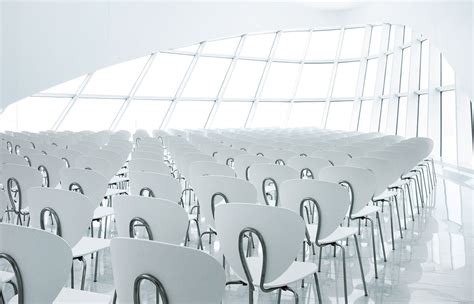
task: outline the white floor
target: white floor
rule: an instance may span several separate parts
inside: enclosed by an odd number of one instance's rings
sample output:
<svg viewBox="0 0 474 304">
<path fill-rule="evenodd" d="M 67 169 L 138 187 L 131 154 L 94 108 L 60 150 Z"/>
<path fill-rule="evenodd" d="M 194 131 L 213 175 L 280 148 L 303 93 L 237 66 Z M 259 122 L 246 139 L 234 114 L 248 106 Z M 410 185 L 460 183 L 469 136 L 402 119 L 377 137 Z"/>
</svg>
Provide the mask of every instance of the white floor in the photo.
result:
<svg viewBox="0 0 474 304">
<path fill-rule="evenodd" d="M 384 235 L 388 260 L 384 264 L 379 247 L 378 252 L 379 279 L 374 278 L 370 230 L 362 225 L 361 250 L 369 296 L 364 296 L 357 258 L 353 244 L 349 244 L 349 252 L 347 259 L 349 303 L 425 303 L 474 302 L 473 287 L 473 217 L 474 171 L 446 165 L 437 167 L 438 177 L 437 188 L 428 206 L 421 210 L 420 214 L 415 214 L 415 222 L 407 216 L 407 230 L 404 230 L 404 238 L 400 239 L 397 228 L 395 232 L 396 244 L 396 251 L 391 250 L 388 212 L 384 213 Z M 335 259 L 332 254 L 332 248 L 323 252 L 323 265 L 319 278 L 324 303 L 340 303 L 344 301 L 341 258 L 339 252 Z M 93 282 L 93 266 L 89 257 L 86 290 L 113 294 L 113 276 L 110 264 L 110 251 L 105 251 L 100 258 L 100 265 L 98 283 Z M 248 298 L 248 291 L 246 287 L 234 285 L 226 288 L 224 303 L 246 303 Z M 305 287 L 295 286 L 300 297 L 300 303 L 317 303 L 312 279 L 308 278 Z M 267 294 L 260 292 L 255 292 L 255 303 L 276 303 L 277 292 Z M 293 303 L 292 294 L 283 292 L 282 303 Z M 79 286 L 79 262 L 76 266 L 76 286 Z M 309 259 L 317 263 L 317 256 L 308 252 Z M 215 242 L 211 248 L 211 254 L 216 254 L 214 250 L 219 245 Z M 207 238 L 204 242 L 206 251 L 210 251 Z M 148 297 L 152 300 L 154 292 L 150 292 Z M 12 292 L 7 288 L 6 297 Z M 195 239 L 191 245 L 197 244 Z"/>
</svg>

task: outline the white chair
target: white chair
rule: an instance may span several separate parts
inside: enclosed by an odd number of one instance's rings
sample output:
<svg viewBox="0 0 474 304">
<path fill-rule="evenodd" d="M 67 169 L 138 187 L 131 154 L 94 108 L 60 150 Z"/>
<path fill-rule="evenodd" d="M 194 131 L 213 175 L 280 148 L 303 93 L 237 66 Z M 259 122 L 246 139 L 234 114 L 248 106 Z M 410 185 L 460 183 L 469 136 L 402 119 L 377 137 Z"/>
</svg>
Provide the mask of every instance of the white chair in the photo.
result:
<svg viewBox="0 0 474 304">
<path fill-rule="evenodd" d="M 188 216 L 185 210 L 173 201 L 159 198 L 152 198 L 130 195 L 132 196 L 118 196 L 114 198 L 114 206 L 117 230 L 119 237 L 128 237 L 135 238 L 137 234 L 135 230 L 138 225 L 142 226 L 147 233 L 148 239 L 178 245 L 184 242 L 188 228 Z"/>
<path fill-rule="evenodd" d="M 209 233 L 209 241 L 211 244 L 211 238 L 212 234 L 217 234 L 214 221 L 215 215 L 215 206 L 221 203 L 231 203 L 236 202 L 253 204 L 257 202 L 257 191 L 251 183 L 247 181 L 233 177 L 221 176 L 198 176 L 193 181 L 194 188 L 199 201 L 200 209 L 204 220 L 208 227 L 208 231 L 203 232 L 200 236 L 200 244 L 202 249 L 202 236 Z"/>
<path fill-rule="evenodd" d="M 1 168 L 0 175 L 1 181 L 7 194 L 9 199 L 11 208 L 6 211 L 9 213 L 14 213 L 17 217 L 16 223 L 22 225 L 29 213 L 29 198 L 27 192 L 29 188 L 42 186 L 42 174 L 37 170 L 27 166 L 12 164 L 4 164 Z"/>
<path fill-rule="evenodd" d="M 279 196 L 279 187 L 283 181 L 293 179 L 298 179 L 300 176 L 298 171 L 290 167 L 273 164 L 253 164 L 248 171 L 249 180 L 255 187 L 259 193 L 258 198 L 259 203 L 264 203 L 269 206 L 271 202 L 275 206 L 279 206 L 280 201 Z"/>
<path fill-rule="evenodd" d="M 206 253 L 193 249 L 154 241 L 124 238 L 114 238 L 111 243 L 112 261 L 116 291 L 116 303 L 140 303 L 140 286 L 143 281 L 149 281 L 156 287 L 157 297 L 161 297 L 163 303 L 203 303 L 216 304 L 221 303 L 225 286 L 225 274 L 223 269 L 214 258 Z"/>
<path fill-rule="evenodd" d="M 360 219 L 370 220 L 371 228 L 373 253 L 375 278 L 378 279 L 377 262 L 377 257 L 375 239 L 375 235 L 374 222 L 371 216 L 375 215 L 379 230 L 379 235 L 381 242 L 384 260 L 386 263 L 386 256 L 382 229 L 379 212 L 382 210 L 379 206 L 367 205 L 372 199 L 376 190 L 376 179 L 374 173 L 368 169 L 362 168 L 337 166 L 335 167 L 328 167 L 321 170 L 319 176 L 319 180 L 338 183 L 348 188 L 351 199 L 348 216 L 348 227 L 351 220 L 359 220 L 359 235 L 360 233 Z"/>
<path fill-rule="evenodd" d="M 209 175 L 218 175 L 222 176 L 235 177 L 235 173 L 233 169 L 226 165 L 214 162 L 204 161 L 198 161 L 190 164 L 189 171 L 189 181 L 192 185 L 194 179 L 200 176 Z"/>
<path fill-rule="evenodd" d="M 237 177 L 243 179 L 248 180 L 248 171 L 251 165 L 261 163 L 267 163 L 271 164 L 272 163 L 271 159 L 261 156 L 254 155 L 248 154 L 243 154 L 235 157 L 234 162 L 234 166 Z"/>
<path fill-rule="evenodd" d="M 215 157 L 218 163 L 225 164 L 232 167 L 236 156 L 244 154 L 246 154 L 246 152 L 238 149 L 230 148 L 226 148 L 218 150 L 214 157 Z"/>
<path fill-rule="evenodd" d="M 98 237 L 101 237 L 102 220 L 105 219 L 104 237 L 106 239 L 108 218 L 114 214 L 113 208 L 109 204 L 105 205 L 103 202 L 105 196 L 110 200 L 112 194 L 108 193 L 107 185 L 108 183 L 105 177 L 100 173 L 93 170 L 74 168 L 65 168 L 60 171 L 61 185 L 62 189 L 72 191 L 76 191 L 87 196 L 92 203 L 96 206 L 93 217 L 93 222 L 99 222 L 100 226 L 99 227 Z M 91 223 L 91 235 L 94 235 L 93 223 Z"/>
<path fill-rule="evenodd" d="M 110 246 L 110 240 L 106 239 L 88 237 L 84 237 L 92 220 L 96 206 L 84 195 L 74 192 L 60 189 L 42 188 L 32 188 L 28 190 L 31 201 L 30 211 L 31 217 L 31 225 L 33 228 L 48 229 L 55 229 L 50 231 L 66 240 L 66 241 L 72 249 L 73 259 L 81 261 L 83 265 L 82 271 L 81 290 L 83 290 L 85 285 L 86 263 L 84 256 L 91 254 L 96 254 L 94 277 L 94 281 L 97 281 L 97 272 L 98 268 L 99 252 Z M 74 288 L 74 273 L 72 268 L 71 273 L 71 287 Z M 48 223 L 48 217 L 53 220 L 53 223 Z M 47 227 L 48 224 L 54 227 Z"/>
<path fill-rule="evenodd" d="M 164 163 L 163 161 L 159 160 L 150 159 L 142 158 L 134 158 L 129 161 L 128 165 L 129 171 L 145 171 L 157 173 L 162 174 L 171 174 L 169 166 Z"/>
<path fill-rule="evenodd" d="M 313 242 L 320 247 L 318 269 L 321 269 L 322 247 L 327 246 L 340 247 L 342 254 L 343 264 L 344 290 L 345 302 L 348 303 L 346 266 L 345 255 L 345 246 L 338 243 L 352 236 L 354 237 L 364 289 L 365 295 L 368 296 L 357 236 L 357 228 L 340 226 L 347 212 L 350 201 L 350 195 L 341 185 L 329 182 L 308 179 L 304 180 L 289 180 L 282 183 L 281 188 L 282 207 L 287 208 L 304 218 L 304 206 L 310 205 L 315 205 L 318 217 L 317 224 L 306 224 L 308 242 Z"/>
<path fill-rule="evenodd" d="M 287 209 L 259 205 L 234 203 L 236 204 L 223 204 L 216 207 L 216 227 L 219 232 L 218 238 L 222 249 L 229 263 L 241 282 L 247 284 L 249 289 L 249 303 L 253 303 L 253 294 L 255 286 L 259 286 L 263 292 L 270 292 L 278 290 L 278 302 L 280 302 L 281 290 L 288 291 L 294 294 L 296 304 L 298 301 L 298 294 L 289 285 L 312 275 L 314 276 L 318 298 L 321 303 L 321 298 L 317 274 L 317 265 L 311 263 L 294 261 L 300 251 L 300 245 L 305 236 L 305 224 L 300 216 Z M 247 257 L 244 250 L 243 238 L 247 234 L 254 234 L 258 239 L 262 248 L 262 255 Z"/>
<path fill-rule="evenodd" d="M 332 150 L 325 150 L 323 151 L 316 151 L 310 154 L 309 156 L 321 158 L 326 159 L 334 166 L 341 166 L 345 165 L 346 161 L 350 159 L 349 153 L 340 151 Z"/>
<path fill-rule="evenodd" d="M 63 287 L 71 267 L 72 254 L 71 249 L 65 240 L 51 233 L 37 229 L 5 224 L 0 224 L 0 258 L 7 260 L 8 264 L 12 265 L 17 283 L 18 289 L 18 293 L 8 303 L 69 303 L 73 302 L 78 303 L 110 303 L 110 297 L 106 295 L 74 290 Z"/>
<path fill-rule="evenodd" d="M 331 166 L 331 164 L 328 160 L 320 158 L 315 157 L 297 156 L 289 158 L 287 162 L 287 166 L 291 167 L 297 170 L 300 174 L 300 178 L 308 178 L 317 179 L 319 175 L 320 170 L 326 167 Z"/>
<path fill-rule="evenodd" d="M 133 151 L 131 154 L 131 159 L 149 159 L 162 162 L 164 158 L 163 154 L 161 154 L 151 151 Z"/>
<path fill-rule="evenodd" d="M 83 155 L 83 153 L 82 152 L 71 149 L 67 149 L 63 148 L 64 149 L 57 149 L 52 155 L 56 156 L 60 158 L 66 163 L 66 167 L 73 167 L 75 163 L 77 158 Z"/>
<path fill-rule="evenodd" d="M 268 149 L 263 152 L 264 156 L 270 159 L 276 164 L 282 165 L 286 165 L 288 161 L 289 158 L 299 155 L 295 152 L 286 150 L 278 149 L 271 148 L 273 149 Z"/>
<path fill-rule="evenodd" d="M 59 173 L 61 169 L 66 167 L 66 164 L 59 158 L 55 156 L 40 154 L 36 155 L 30 155 L 31 166 L 36 169 L 40 171 L 43 176 L 43 186 L 48 187 L 54 188 L 58 186 L 60 182 L 60 178 Z"/>
<path fill-rule="evenodd" d="M 10 164 L 15 164 L 20 165 L 27 166 L 29 165 L 26 159 L 21 156 L 15 154 L 11 154 L 7 152 L 0 152 L 0 165 L 9 163 Z"/>
<path fill-rule="evenodd" d="M 84 155 L 77 158 L 74 166 L 73 167 L 77 168 L 93 170 L 101 173 L 109 181 L 115 173 L 113 167 L 109 161 L 105 159 L 89 155 Z"/>
</svg>

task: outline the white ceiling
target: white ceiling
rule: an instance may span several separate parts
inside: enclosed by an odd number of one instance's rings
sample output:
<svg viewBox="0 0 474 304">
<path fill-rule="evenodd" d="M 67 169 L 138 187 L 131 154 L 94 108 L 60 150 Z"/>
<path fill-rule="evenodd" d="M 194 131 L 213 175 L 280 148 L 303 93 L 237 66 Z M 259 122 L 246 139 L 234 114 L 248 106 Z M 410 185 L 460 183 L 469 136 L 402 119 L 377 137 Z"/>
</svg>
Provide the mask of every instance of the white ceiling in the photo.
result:
<svg viewBox="0 0 474 304">
<path fill-rule="evenodd" d="M 0 108 L 20 99 L 62 82 L 109 65 L 148 54 L 155 51 L 185 46 L 204 40 L 229 36 L 250 32 L 283 29 L 386 22 L 409 25 L 416 31 L 422 33 L 441 49 L 457 73 L 457 82 L 462 90 L 471 96 L 473 92 L 472 28 L 473 4 L 469 1 L 454 1 L 436 2 L 422 1 L 400 2 L 374 2 L 352 1 L 329 4 L 323 1 L 278 2 L 272 1 L 221 1 L 217 2 L 151 1 L 140 2 L 126 1 L 109 1 L 91 2 L 71 0 L 67 2 L 11 1 L 0 2 L 1 25 L 0 29 L 1 41 Z"/>
</svg>

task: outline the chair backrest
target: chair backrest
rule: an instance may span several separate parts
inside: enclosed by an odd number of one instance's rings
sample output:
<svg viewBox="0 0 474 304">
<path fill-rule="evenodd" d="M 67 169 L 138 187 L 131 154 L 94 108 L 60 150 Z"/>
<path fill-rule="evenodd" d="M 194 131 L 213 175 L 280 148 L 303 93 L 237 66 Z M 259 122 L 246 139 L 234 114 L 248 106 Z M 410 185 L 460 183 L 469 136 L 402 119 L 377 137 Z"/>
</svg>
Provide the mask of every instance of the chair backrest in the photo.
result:
<svg viewBox="0 0 474 304">
<path fill-rule="evenodd" d="M 360 211 L 370 202 L 376 191 L 376 181 L 375 174 L 368 169 L 364 168 L 341 166 L 334 167 L 328 167 L 321 170 L 319 174 L 319 180 L 342 184 L 347 187 L 351 197 L 351 206 L 349 209 L 350 215 L 354 214 Z"/>
<path fill-rule="evenodd" d="M 222 176 L 235 177 L 235 173 L 233 169 L 226 165 L 214 162 L 204 161 L 198 161 L 190 164 L 189 173 L 189 181 L 193 181 L 196 177 L 207 175 L 218 175 Z"/>
<path fill-rule="evenodd" d="M 72 167 L 76 164 L 76 159 L 82 155 L 84 155 L 83 152 L 71 149 L 67 149 L 63 148 L 64 149 L 58 149 L 51 155 L 54 155 L 60 158 L 65 162 L 67 167 Z"/>
<path fill-rule="evenodd" d="M 250 154 L 243 154 L 235 157 L 234 162 L 234 167 L 237 177 L 239 178 L 248 180 L 248 169 L 249 171 L 251 165 L 261 163 L 272 163 L 271 159 L 261 156 L 254 155 Z"/>
<path fill-rule="evenodd" d="M 151 159 L 141 158 L 134 158 L 129 161 L 128 167 L 130 171 L 144 171 L 157 173 L 162 174 L 170 174 L 170 170 L 169 166 L 164 163 L 163 161 Z"/>
<path fill-rule="evenodd" d="M 216 161 L 212 156 L 201 153 L 191 152 L 192 153 L 187 153 L 183 155 L 182 156 L 177 163 L 178 170 L 186 177 L 188 178 L 189 176 L 189 170 L 192 163 L 200 161 L 212 162 L 216 162 Z"/>
<path fill-rule="evenodd" d="M 286 165 L 295 169 L 299 172 L 301 178 L 307 177 L 315 179 L 318 179 L 320 169 L 333 165 L 327 160 L 322 158 L 312 157 L 298 156 L 289 158 Z"/>
<path fill-rule="evenodd" d="M 229 165 L 234 162 L 236 156 L 244 154 L 246 154 L 246 152 L 238 149 L 232 148 L 224 148 L 226 149 L 222 149 L 218 150 L 214 157 L 215 157 L 218 163 Z"/>
<path fill-rule="evenodd" d="M 3 217 L 8 206 L 8 199 L 7 195 L 4 191 L 0 191 L 0 222 L 2 222 L 3 218 Z"/>
<path fill-rule="evenodd" d="M 273 161 L 273 163 L 279 164 L 286 165 L 289 158 L 299 155 L 296 152 L 292 151 L 285 150 L 279 149 L 268 149 L 263 152 L 265 156 Z"/>
<path fill-rule="evenodd" d="M 44 174 L 44 181 L 47 183 L 44 183 L 45 186 L 54 188 L 60 183 L 60 179 L 59 173 L 61 169 L 66 167 L 66 163 L 58 157 L 54 156 L 41 154 L 40 154 L 30 156 L 31 166 L 35 168 Z"/>
<path fill-rule="evenodd" d="M 6 163 L 13 164 L 28 166 L 29 165 L 27 160 L 23 157 L 15 154 L 11 154 L 7 152 L 1 152 L 0 155 L 0 164 L 8 164 Z"/>
<path fill-rule="evenodd" d="M 160 174 L 151 172 L 137 171 L 129 171 L 130 187 L 130 195 L 143 196 L 148 192 L 153 197 L 165 199 L 178 203 L 181 197 L 181 187 L 178 181 L 169 175 Z"/>
<path fill-rule="evenodd" d="M 147 151 L 133 151 L 131 154 L 131 159 L 149 159 L 163 162 L 163 155 L 155 152 Z"/>
<path fill-rule="evenodd" d="M 106 159 L 88 155 L 84 155 L 77 158 L 74 167 L 84 169 L 90 169 L 99 172 L 105 177 L 109 180 L 111 179 L 115 172 L 113 172 L 114 170 L 111 164 Z"/>
<path fill-rule="evenodd" d="M 81 192 L 88 197 L 91 203 L 96 207 L 97 207 L 104 197 L 107 191 L 108 183 L 107 179 L 100 173 L 96 171 L 92 170 L 76 168 L 63 168 L 60 172 L 61 185 L 62 189 L 67 190 L 73 190 L 80 187 L 79 193 Z"/>
<path fill-rule="evenodd" d="M 5 190 L 9 198 L 10 202 L 13 207 L 13 194 L 12 190 L 16 188 L 13 187 L 18 187 L 18 192 L 15 201 L 19 203 L 15 206 L 15 210 L 20 210 L 24 208 L 28 207 L 29 203 L 28 190 L 33 187 L 41 187 L 43 182 L 41 173 L 37 170 L 33 168 L 27 166 L 12 164 L 5 164 L 0 167 L 0 183 L 3 184 Z"/>
<path fill-rule="evenodd" d="M 72 251 L 68 244 L 61 238 L 51 233 L 36 229 L 1 223 L 0 224 L 0 254 L 6 255 L 12 259 L 18 268 L 21 278 L 17 277 L 17 287 L 21 284 L 20 297 L 23 303 L 52 303 L 63 287 L 67 279 L 71 268 L 72 258 Z"/>
<path fill-rule="evenodd" d="M 247 181 L 233 177 L 219 176 L 202 176 L 194 178 L 193 182 L 193 187 L 200 204 L 200 211 L 207 224 L 213 229 L 215 229 L 214 217 L 215 207 L 223 200 L 227 203 L 248 203 L 252 204 L 257 202 L 257 191 L 251 183 Z"/>
<path fill-rule="evenodd" d="M 334 166 L 341 166 L 345 165 L 346 161 L 350 158 L 347 152 L 338 151 L 332 150 L 325 150 L 323 151 L 316 151 L 310 154 L 310 156 L 315 157 L 326 159 L 331 162 Z"/>
<path fill-rule="evenodd" d="M 28 192 L 30 199 L 30 215 L 32 227 L 41 229 L 42 222 L 49 213 L 44 211 L 51 210 L 54 219 L 54 214 L 58 215 L 56 221 L 59 220 L 59 224 L 57 223 L 56 233 L 68 242 L 71 248 L 77 244 L 86 233 L 92 219 L 96 205 L 91 203 L 86 196 L 76 192 L 59 189 L 55 189 L 39 187 L 30 188 Z"/>
<path fill-rule="evenodd" d="M 121 168 L 125 161 L 119 153 L 112 151 L 104 149 L 96 149 L 98 150 L 93 150 L 89 152 L 89 155 L 92 156 L 104 159 L 108 160 L 106 161 L 112 166 L 111 170 L 116 172 L 112 172 L 114 174 Z"/>
<path fill-rule="evenodd" d="M 256 188 L 258 193 L 258 201 L 261 203 L 269 204 L 269 200 L 267 194 L 267 188 L 268 183 L 272 183 L 275 188 L 275 196 L 273 200 L 275 201 L 275 206 L 279 206 L 279 188 L 282 182 L 286 180 L 294 179 L 298 179 L 300 176 L 299 172 L 292 168 L 287 166 L 283 166 L 274 164 L 253 164 L 250 168 L 248 172 L 249 180 Z"/>
<path fill-rule="evenodd" d="M 219 233 L 218 236 L 221 248 L 229 264 L 239 277 L 248 282 L 240 256 L 239 247 L 240 234 L 248 228 L 254 229 L 262 238 L 259 243 L 265 242 L 265 254 L 266 265 L 264 283 L 270 282 L 276 279 L 283 274 L 294 261 L 298 254 L 305 235 L 305 224 L 302 218 L 297 214 L 287 209 L 251 204 L 224 204 L 216 207 L 216 227 Z"/>
<path fill-rule="evenodd" d="M 282 183 L 280 191 L 281 193 L 281 207 L 289 209 L 302 216 L 302 211 L 301 204 L 309 199 L 313 200 L 317 203 L 318 217 L 318 225 L 317 242 L 321 239 L 325 238 L 335 231 L 343 220 L 347 212 L 350 201 L 350 196 L 347 190 L 342 186 L 336 183 L 308 179 L 304 180 L 289 180 Z"/>
<path fill-rule="evenodd" d="M 394 166 L 391 162 L 384 159 L 373 158 L 367 157 L 362 157 L 360 158 L 353 158 L 347 162 L 347 166 L 351 166 L 356 167 L 369 169 L 375 176 L 375 184 L 376 186 L 374 195 L 376 196 L 380 194 L 386 190 L 388 185 L 392 183 L 397 180 L 397 175 Z"/>
<path fill-rule="evenodd" d="M 117 196 L 113 198 L 114 207 L 118 236 L 123 237 L 133 237 L 134 224 L 143 224 L 148 231 L 148 237 L 152 240 L 178 245 L 184 242 L 188 223 L 188 217 L 186 211 L 174 201 L 158 198 L 144 197 L 131 195 L 129 196 Z"/>
<path fill-rule="evenodd" d="M 377 151 L 371 151 L 366 153 L 366 157 L 382 159 L 386 160 L 392 163 L 393 165 L 394 171 L 396 174 L 398 179 L 398 177 L 399 177 L 406 172 L 405 169 L 405 165 L 406 167 L 404 156 L 399 153 L 388 151 L 390 150 L 379 150 Z"/>
<path fill-rule="evenodd" d="M 221 303 L 225 286 L 225 274 L 221 265 L 211 256 L 204 252 L 195 249 L 153 241 L 118 237 L 111 240 L 112 265 L 114 274 L 114 279 L 117 295 L 117 303 L 134 303 L 135 284 L 140 283 L 140 278 L 150 278 L 156 281 L 159 290 L 163 290 L 169 303 L 203 303 L 216 304 Z"/>
</svg>

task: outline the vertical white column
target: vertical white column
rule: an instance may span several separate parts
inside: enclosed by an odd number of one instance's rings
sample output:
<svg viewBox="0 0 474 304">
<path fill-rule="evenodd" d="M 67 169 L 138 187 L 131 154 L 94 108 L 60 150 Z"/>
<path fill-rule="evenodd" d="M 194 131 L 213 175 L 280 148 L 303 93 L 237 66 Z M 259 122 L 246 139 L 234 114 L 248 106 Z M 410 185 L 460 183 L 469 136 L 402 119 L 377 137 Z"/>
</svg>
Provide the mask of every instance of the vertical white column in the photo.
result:
<svg viewBox="0 0 474 304">
<path fill-rule="evenodd" d="M 439 50 L 434 47 L 432 43 L 430 43 L 429 56 L 429 67 L 428 100 L 428 136 L 434 140 L 433 154 L 440 157 L 441 151 L 441 98 L 439 89 L 440 83 L 441 55 Z"/>
<path fill-rule="evenodd" d="M 420 82 L 421 53 L 421 44 L 420 35 L 414 32 L 412 37 L 415 39 L 411 43 L 411 55 L 409 69 L 408 96 L 407 94 L 407 106 L 405 134 L 406 137 L 415 137 L 417 133 L 418 117 L 418 102 L 419 96 L 416 92 L 419 90 Z"/>
<path fill-rule="evenodd" d="M 455 89 L 456 103 L 456 123 L 457 149 L 457 153 L 458 165 L 470 168 L 472 165 L 472 146 L 471 103 L 469 96 L 463 93 L 456 81 Z"/>
</svg>

